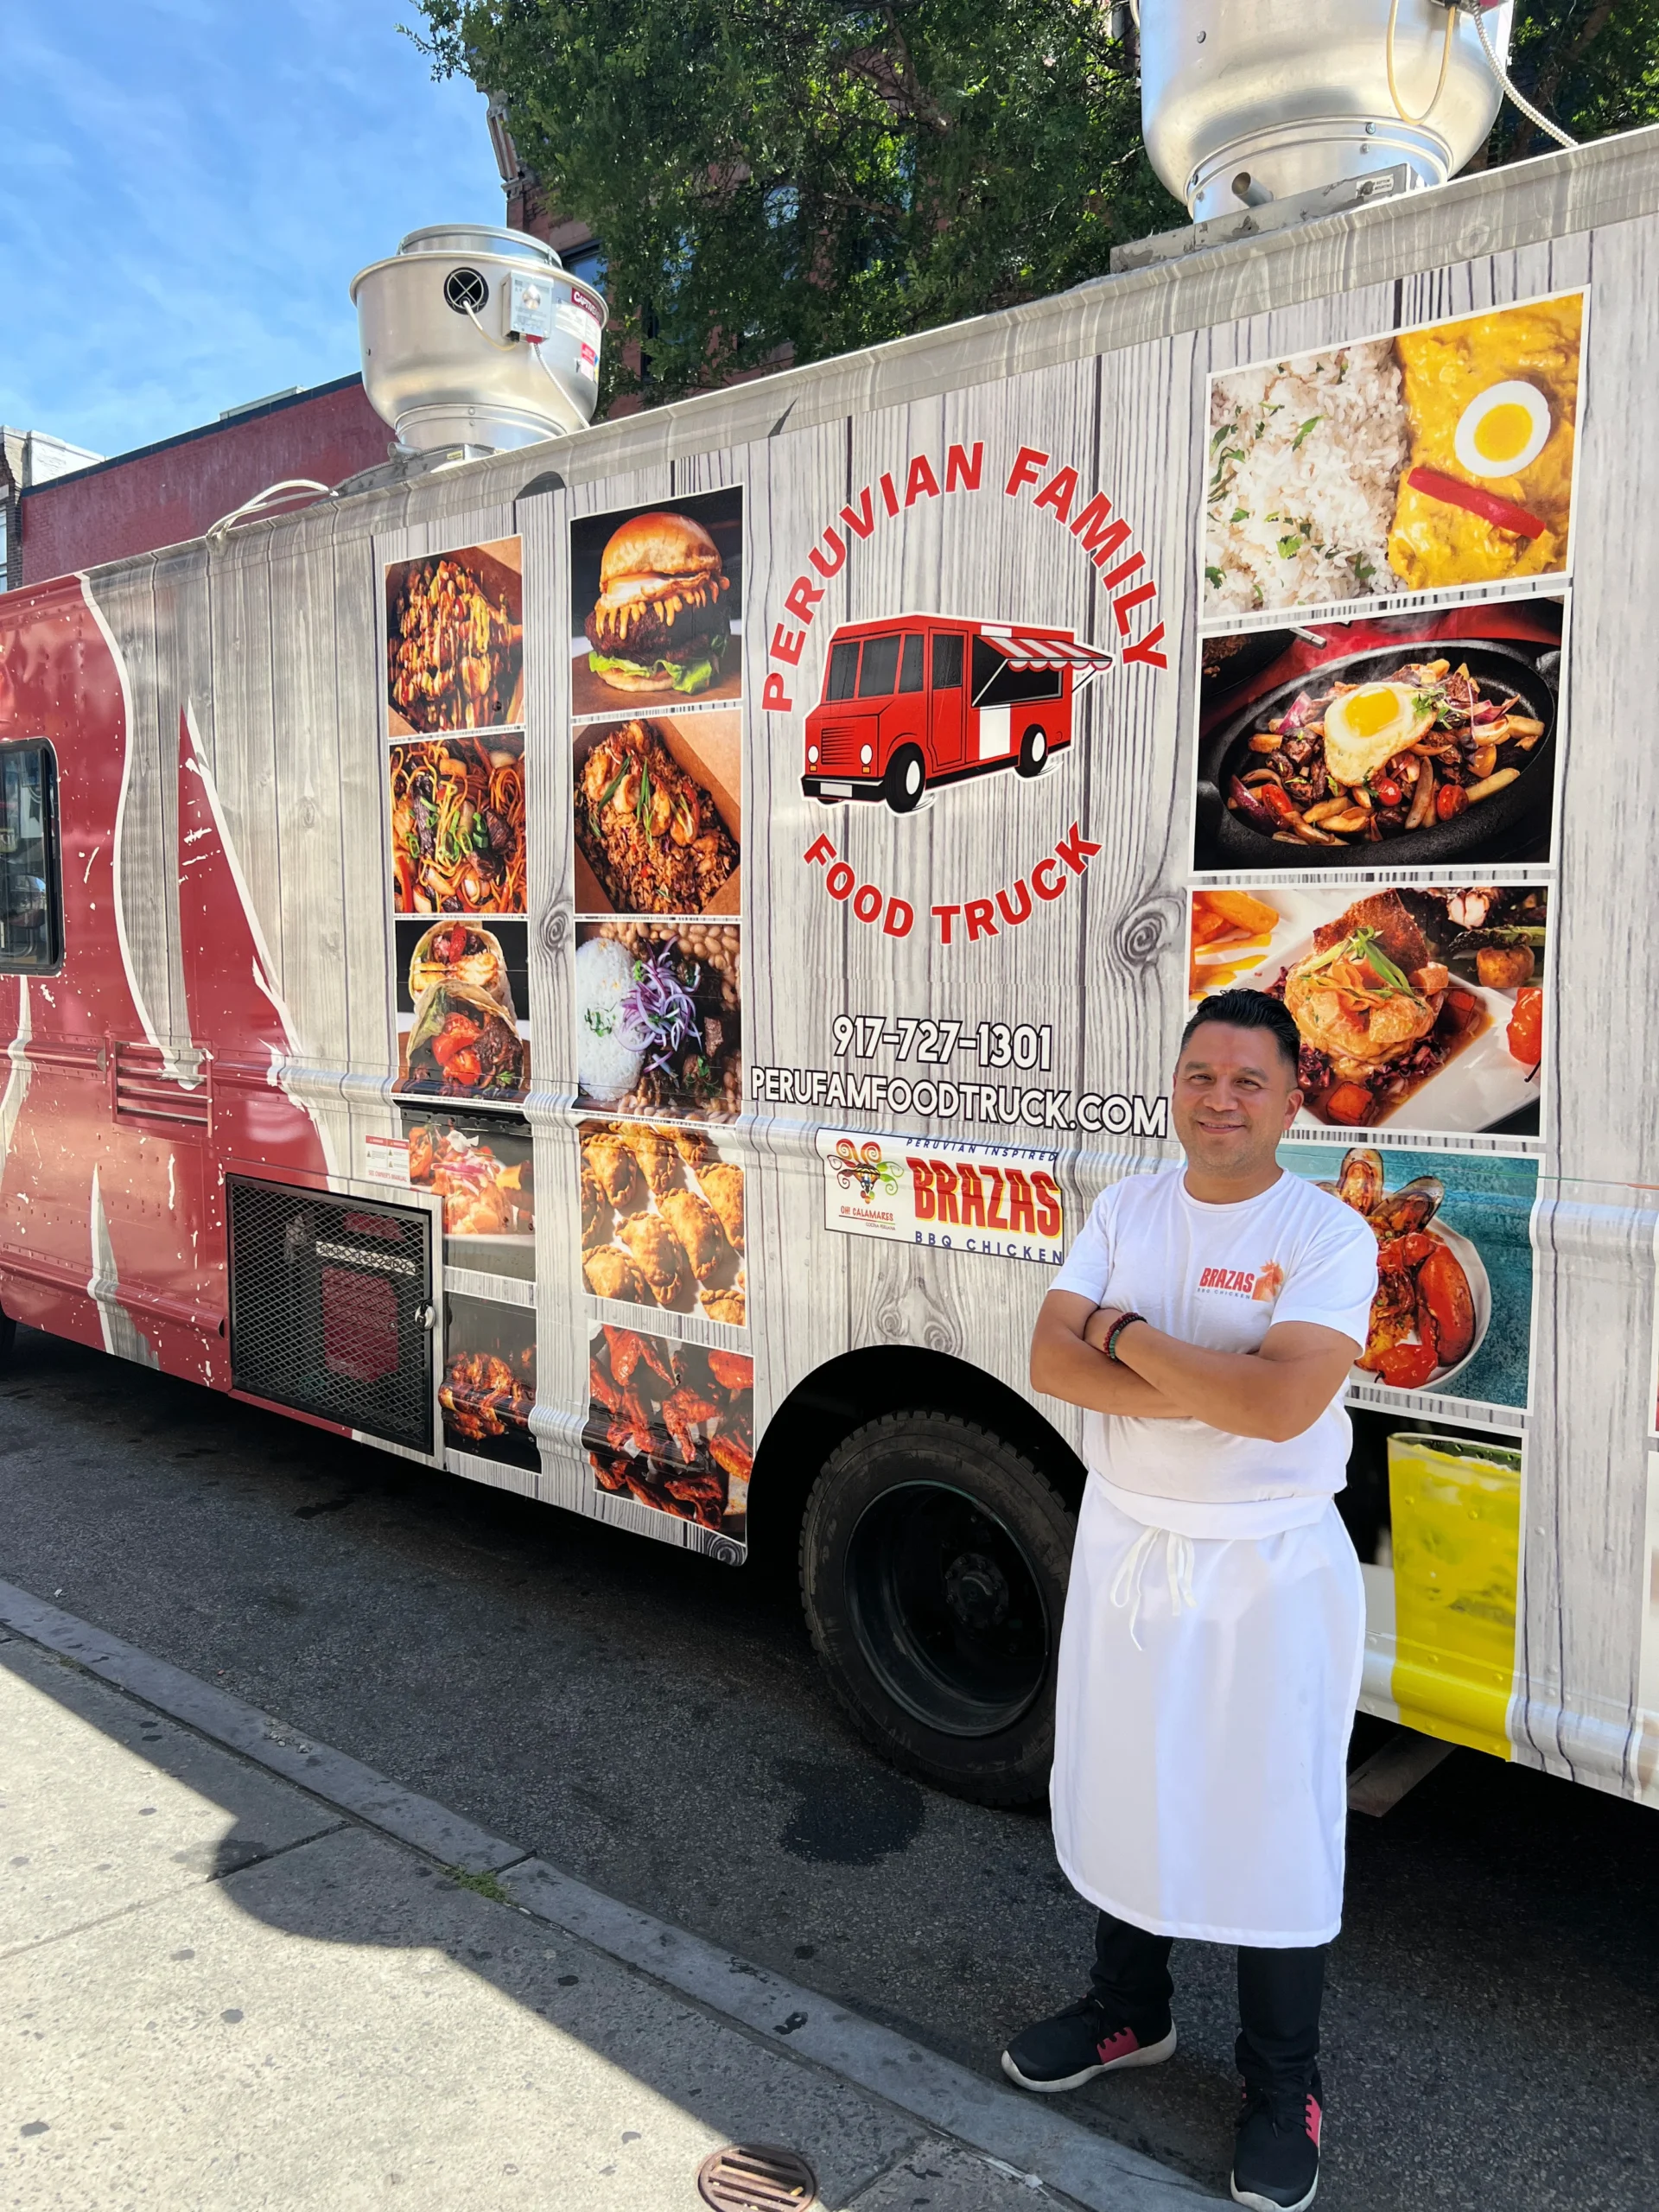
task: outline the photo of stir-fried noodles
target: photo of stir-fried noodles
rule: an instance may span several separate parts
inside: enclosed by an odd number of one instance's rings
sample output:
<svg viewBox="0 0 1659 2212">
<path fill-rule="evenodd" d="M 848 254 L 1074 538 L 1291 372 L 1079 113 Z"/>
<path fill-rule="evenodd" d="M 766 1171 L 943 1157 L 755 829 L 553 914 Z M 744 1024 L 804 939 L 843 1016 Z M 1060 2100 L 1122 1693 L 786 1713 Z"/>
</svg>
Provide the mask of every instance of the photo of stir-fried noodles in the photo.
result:
<svg viewBox="0 0 1659 2212">
<path fill-rule="evenodd" d="M 662 1338 L 607 1324 L 595 1332 L 590 1345 L 588 1445 L 599 1489 L 744 1541 L 753 1449 L 753 1362 L 748 1356 Z"/>
<path fill-rule="evenodd" d="M 637 719 L 602 731 L 579 771 L 575 821 L 577 841 L 613 908 L 622 913 L 702 914 L 739 865 L 739 852 L 709 790 L 676 760 L 657 724 Z"/>
<path fill-rule="evenodd" d="M 512 720 L 522 664 L 521 581 L 503 563 L 477 549 L 397 565 L 388 574 L 388 702 L 411 729 L 421 732 L 489 728 Z"/>
<path fill-rule="evenodd" d="M 391 837 L 395 911 L 403 913 L 524 913 L 526 910 L 525 810 L 522 741 L 486 743 L 471 736 L 397 744 L 391 749 Z"/>
</svg>

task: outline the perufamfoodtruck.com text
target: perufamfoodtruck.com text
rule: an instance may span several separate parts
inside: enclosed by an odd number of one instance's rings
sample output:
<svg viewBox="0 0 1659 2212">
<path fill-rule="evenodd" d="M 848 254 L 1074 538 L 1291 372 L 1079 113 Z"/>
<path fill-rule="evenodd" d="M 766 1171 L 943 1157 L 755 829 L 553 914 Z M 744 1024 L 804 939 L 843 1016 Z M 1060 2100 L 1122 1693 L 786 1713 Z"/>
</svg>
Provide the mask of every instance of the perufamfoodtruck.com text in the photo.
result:
<svg viewBox="0 0 1659 2212">
<path fill-rule="evenodd" d="M 874 1115 L 938 1116 L 988 1126 L 1163 1138 L 1168 1135 L 1168 1097 L 1147 1098 L 1138 1094 L 1103 1094 L 1006 1084 L 938 1082 L 825 1069 L 755 1065 L 748 1070 L 749 1096 L 755 1103 L 846 1110 Z"/>
</svg>

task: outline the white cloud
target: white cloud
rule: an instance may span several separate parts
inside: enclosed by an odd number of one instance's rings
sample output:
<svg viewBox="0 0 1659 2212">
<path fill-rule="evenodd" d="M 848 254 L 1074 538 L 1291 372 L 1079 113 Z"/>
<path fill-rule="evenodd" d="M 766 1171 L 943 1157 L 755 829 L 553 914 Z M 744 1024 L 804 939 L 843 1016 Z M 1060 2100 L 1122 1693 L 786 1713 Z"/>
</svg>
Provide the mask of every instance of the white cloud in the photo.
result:
<svg viewBox="0 0 1659 2212">
<path fill-rule="evenodd" d="M 0 186 L 0 419 L 112 454 L 213 420 L 220 410 L 277 388 L 327 381 L 358 366 L 356 326 L 346 289 L 357 269 L 391 251 L 404 231 L 436 220 L 503 219 L 482 99 L 467 83 L 434 83 L 427 60 L 396 26 L 414 11 L 406 0 L 6 0 L 8 111 Z"/>
</svg>

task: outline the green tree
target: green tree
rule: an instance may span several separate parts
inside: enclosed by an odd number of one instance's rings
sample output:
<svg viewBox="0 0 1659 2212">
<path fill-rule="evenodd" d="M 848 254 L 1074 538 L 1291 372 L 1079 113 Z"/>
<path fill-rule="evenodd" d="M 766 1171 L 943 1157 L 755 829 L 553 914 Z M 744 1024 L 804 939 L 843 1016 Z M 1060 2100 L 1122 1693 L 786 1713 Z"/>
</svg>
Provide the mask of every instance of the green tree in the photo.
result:
<svg viewBox="0 0 1659 2212">
<path fill-rule="evenodd" d="M 1154 179 L 1139 140 L 1139 88 L 1128 48 L 1092 0 L 422 0 L 426 48 L 442 73 L 462 73 L 505 99 L 514 140 L 553 203 L 589 221 L 604 243 L 613 320 L 606 353 L 609 392 L 637 387 L 620 340 L 642 341 L 647 398 L 670 398 L 770 360 L 786 345 L 799 361 L 835 354 L 1064 289 L 1106 270 L 1111 245 L 1180 221 L 1185 213 Z"/>
<path fill-rule="evenodd" d="M 1659 121 L 1659 0 L 1524 0 L 1517 11 L 1509 71 L 1520 91 L 1574 138 L 1588 140 Z M 1530 121 L 1506 103 L 1489 141 L 1472 167 L 1495 166 L 1554 150 L 1552 143 Z"/>
<path fill-rule="evenodd" d="M 637 388 L 651 401 L 671 398 L 774 360 L 784 346 L 804 362 L 1058 291 L 1106 270 L 1111 246 L 1185 219 L 1152 173 L 1142 147 L 1128 10 L 1090 0 L 417 0 L 426 22 L 417 38 L 440 73 L 463 73 L 505 100 L 516 143 L 554 205 L 588 221 L 604 242 L 612 314 L 604 397 Z M 1521 0 L 1511 67 L 1522 91 L 1575 137 L 1587 139 L 1659 119 L 1659 0 Z M 1497 165 L 1549 150 L 1535 127 L 1508 105 L 1473 167 Z M 624 352 L 636 340 L 643 378 Z"/>
</svg>

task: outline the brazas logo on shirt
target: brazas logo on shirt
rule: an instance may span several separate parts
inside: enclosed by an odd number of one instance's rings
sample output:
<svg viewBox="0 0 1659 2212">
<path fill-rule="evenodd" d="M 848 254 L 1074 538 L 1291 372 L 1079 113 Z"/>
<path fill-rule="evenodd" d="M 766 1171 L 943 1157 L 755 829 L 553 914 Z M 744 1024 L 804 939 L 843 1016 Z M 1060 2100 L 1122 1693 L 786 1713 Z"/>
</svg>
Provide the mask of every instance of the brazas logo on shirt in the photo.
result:
<svg viewBox="0 0 1659 2212">
<path fill-rule="evenodd" d="M 1255 1271 L 1208 1266 L 1201 1271 L 1198 1284 L 1198 1290 L 1242 1297 L 1255 1302 L 1274 1303 L 1284 1284 L 1284 1270 L 1279 1263 L 1271 1261 Z"/>
</svg>

